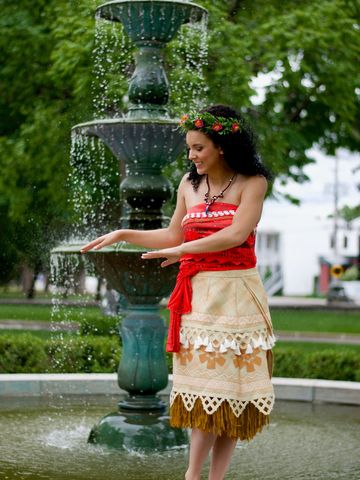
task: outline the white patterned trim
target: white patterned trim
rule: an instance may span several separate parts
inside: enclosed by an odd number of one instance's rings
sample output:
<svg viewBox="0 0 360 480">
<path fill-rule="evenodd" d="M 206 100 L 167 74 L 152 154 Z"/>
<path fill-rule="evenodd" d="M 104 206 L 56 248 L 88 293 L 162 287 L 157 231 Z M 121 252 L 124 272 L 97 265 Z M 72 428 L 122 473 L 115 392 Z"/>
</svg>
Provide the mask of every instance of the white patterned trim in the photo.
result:
<svg viewBox="0 0 360 480">
<path fill-rule="evenodd" d="M 182 222 L 184 222 L 189 219 L 193 219 L 198 218 L 196 219 L 203 218 L 216 218 L 226 216 L 234 216 L 235 214 L 235 210 L 230 210 L 218 211 L 214 212 L 210 212 L 206 213 L 207 212 L 195 212 L 186 214 L 183 219 Z"/>
<path fill-rule="evenodd" d="M 180 334 L 180 342 L 185 349 L 189 349 L 192 344 L 196 351 L 205 345 L 205 352 L 212 352 L 217 351 L 220 353 L 226 353 L 229 349 L 233 350 L 234 354 L 239 356 L 242 354 L 241 349 L 245 350 L 245 354 L 252 354 L 254 349 L 259 348 L 263 350 L 271 350 L 275 344 L 276 340 L 274 335 L 269 333 L 266 327 L 246 332 L 238 332 L 234 333 L 211 331 L 199 328 L 189 327 L 181 327 Z"/>
<path fill-rule="evenodd" d="M 234 414 L 237 418 L 242 414 L 248 404 L 252 403 L 259 411 L 265 415 L 269 415 L 273 408 L 275 398 L 273 394 L 262 395 L 259 399 L 245 400 L 246 401 L 223 398 L 213 397 L 206 395 L 202 395 L 172 391 L 170 397 L 170 406 L 175 401 L 176 397 L 180 395 L 185 407 L 187 411 L 191 411 L 194 407 L 196 400 L 200 399 L 205 412 L 210 415 L 216 412 L 219 407 L 224 401 L 228 402 Z"/>
</svg>

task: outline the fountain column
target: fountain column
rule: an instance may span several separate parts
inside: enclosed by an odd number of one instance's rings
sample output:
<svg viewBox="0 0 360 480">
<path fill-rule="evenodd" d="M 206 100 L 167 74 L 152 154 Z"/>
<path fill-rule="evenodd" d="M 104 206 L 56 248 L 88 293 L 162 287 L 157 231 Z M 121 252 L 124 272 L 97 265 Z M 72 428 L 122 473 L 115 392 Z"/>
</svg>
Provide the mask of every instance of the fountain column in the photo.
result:
<svg viewBox="0 0 360 480">
<path fill-rule="evenodd" d="M 121 181 L 120 190 L 122 199 L 127 202 L 126 216 L 121 220 L 122 225 L 137 229 L 163 228 L 167 222 L 162 213 L 162 207 L 172 194 L 170 181 L 161 174 L 162 167 L 176 159 L 184 148 L 184 139 L 178 128 L 178 120 L 169 118 L 167 107 L 169 96 L 169 85 L 163 63 L 163 48 L 176 34 L 182 24 L 202 19 L 207 12 L 202 7 L 185 0 L 115 0 L 97 8 L 97 17 L 122 23 L 125 31 L 140 51 L 135 55 L 136 68 L 129 82 L 128 96 L 130 101 L 129 113 L 123 118 L 96 120 L 73 127 L 77 133 L 100 138 L 110 149 L 118 160 L 125 163 L 126 177 Z M 123 242 L 99 251 L 90 251 L 87 255 L 101 275 L 107 279 L 111 286 L 125 296 L 128 303 L 127 312 L 121 326 L 123 349 L 118 372 L 118 382 L 120 387 L 128 392 L 127 398 L 119 402 L 119 411 L 103 418 L 90 434 L 89 441 L 121 448 L 154 448 L 154 437 L 158 449 L 167 448 L 186 443 L 186 433 L 181 430 L 170 429 L 168 418 L 164 416 L 165 405 L 156 394 L 166 387 L 168 376 L 164 346 L 166 329 L 159 313 L 159 301 L 170 294 L 174 285 L 177 267 L 160 268 L 161 261 L 144 262 L 140 257 L 144 249 Z"/>
</svg>

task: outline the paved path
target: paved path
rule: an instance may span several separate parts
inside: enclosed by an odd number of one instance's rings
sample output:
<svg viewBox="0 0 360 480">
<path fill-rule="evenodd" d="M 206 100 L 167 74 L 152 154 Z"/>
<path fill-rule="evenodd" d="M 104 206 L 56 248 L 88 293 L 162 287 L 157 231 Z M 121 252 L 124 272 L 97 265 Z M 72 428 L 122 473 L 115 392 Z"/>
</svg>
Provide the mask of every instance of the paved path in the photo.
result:
<svg viewBox="0 0 360 480">
<path fill-rule="evenodd" d="M 58 322 L 38 321 L 16 320 L 0 320 L 0 330 L 20 330 L 43 331 L 79 331 L 79 324 L 74 322 Z"/>
<path fill-rule="evenodd" d="M 319 343 L 332 343 L 341 344 L 356 345 L 360 345 L 360 335 L 338 334 L 326 333 L 318 332 L 295 332 L 279 331 L 275 331 L 275 335 L 277 339 L 281 341 L 285 341 Z"/>
<path fill-rule="evenodd" d="M 24 305 L 33 306 L 31 305 L 38 306 L 53 306 L 54 302 L 52 299 L 40 298 L 31 299 L 21 298 L 0 298 L 0 305 Z M 82 301 L 80 300 L 62 299 L 58 301 L 60 301 L 61 305 L 68 306 L 80 307 L 95 306 L 99 306 L 99 302 L 94 300 L 86 300 Z"/>
<path fill-rule="evenodd" d="M 291 297 L 276 296 L 272 297 L 269 297 L 269 304 L 270 308 L 275 309 L 282 309 L 287 308 L 291 309 L 308 310 L 333 310 L 360 311 L 360 304 L 351 303 L 343 302 L 333 302 L 329 303 L 327 299 L 319 298 L 297 297 Z"/>
<path fill-rule="evenodd" d="M 342 310 L 355 310 L 360 311 L 360 304 L 355 304 L 343 302 L 336 302 L 328 303 L 325 298 L 295 297 L 274 296 L 269 298 L 269 304 L 271 308 L 308 309 L 315 310 L 319 309 Z M 52 306 L 53 302 L 51 299 L 37 298 L 29 300 L 25 298 L 0 298 L 0 305 L 42 305 Z M 88 300 L 84 301 L 68 299 L 62 299 L 61 304 L 65 306 L 83 307 L 90 306 L 99 306 L 99 302 L 94 300 Z M 168 302 L 165 301 L 163 303 L 165 307 Z"/>
</svg>

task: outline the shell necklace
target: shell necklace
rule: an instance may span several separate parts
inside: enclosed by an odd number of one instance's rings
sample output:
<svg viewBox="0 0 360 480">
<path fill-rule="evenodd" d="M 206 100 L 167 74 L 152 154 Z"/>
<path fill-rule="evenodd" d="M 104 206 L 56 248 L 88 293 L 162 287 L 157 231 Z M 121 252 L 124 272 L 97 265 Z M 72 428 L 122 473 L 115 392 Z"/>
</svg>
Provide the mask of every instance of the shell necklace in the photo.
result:
<svg viewBox="0 0 360 480">
<path fill-rule="evenodd" d="M 224 194 L 227 189 L 231 186 L 232 182 L 236 179 L 237 173 L 235 172 L 224 189 L 217 195 L 212 195 L 214 196 L 210 197 L 210 186 L 208 178 L 208 175 L 206 175 L 206 182 L 208 189 L 204 197 L 204 203 L 206 204 L 205 213 L 207 215 L 210 208 L 217 199 L 225 197 L 224 196 Z"/>
</svg>

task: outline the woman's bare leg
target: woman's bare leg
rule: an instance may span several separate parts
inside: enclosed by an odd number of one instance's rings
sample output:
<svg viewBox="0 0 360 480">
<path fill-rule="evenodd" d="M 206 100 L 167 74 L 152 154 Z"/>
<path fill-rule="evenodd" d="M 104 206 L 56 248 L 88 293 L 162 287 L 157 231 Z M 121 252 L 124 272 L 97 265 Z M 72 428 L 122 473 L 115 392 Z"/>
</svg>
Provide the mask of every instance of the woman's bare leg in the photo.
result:
<svg viewBox="0 0 360 480">
<path fill-rule="evenodd" d="M 207 433 L 198 429 L 193 429 L 191 435 L 190 447 L 189 462 L 189 466 L 185 476 L 185 480 L 200 480 L 201 470 L 204 463 L 217 437 L 211 433 Z"/>
<path fill-rule="evenodd" d="M 237 441 L 225 436 L 220 436 L 222 437 L 217 437 L 212 450 L 211 465 L 209 475 L 209 480 L 223 480 L 226 472 L 230 463 L 231 458 Z"/>
</svg>

